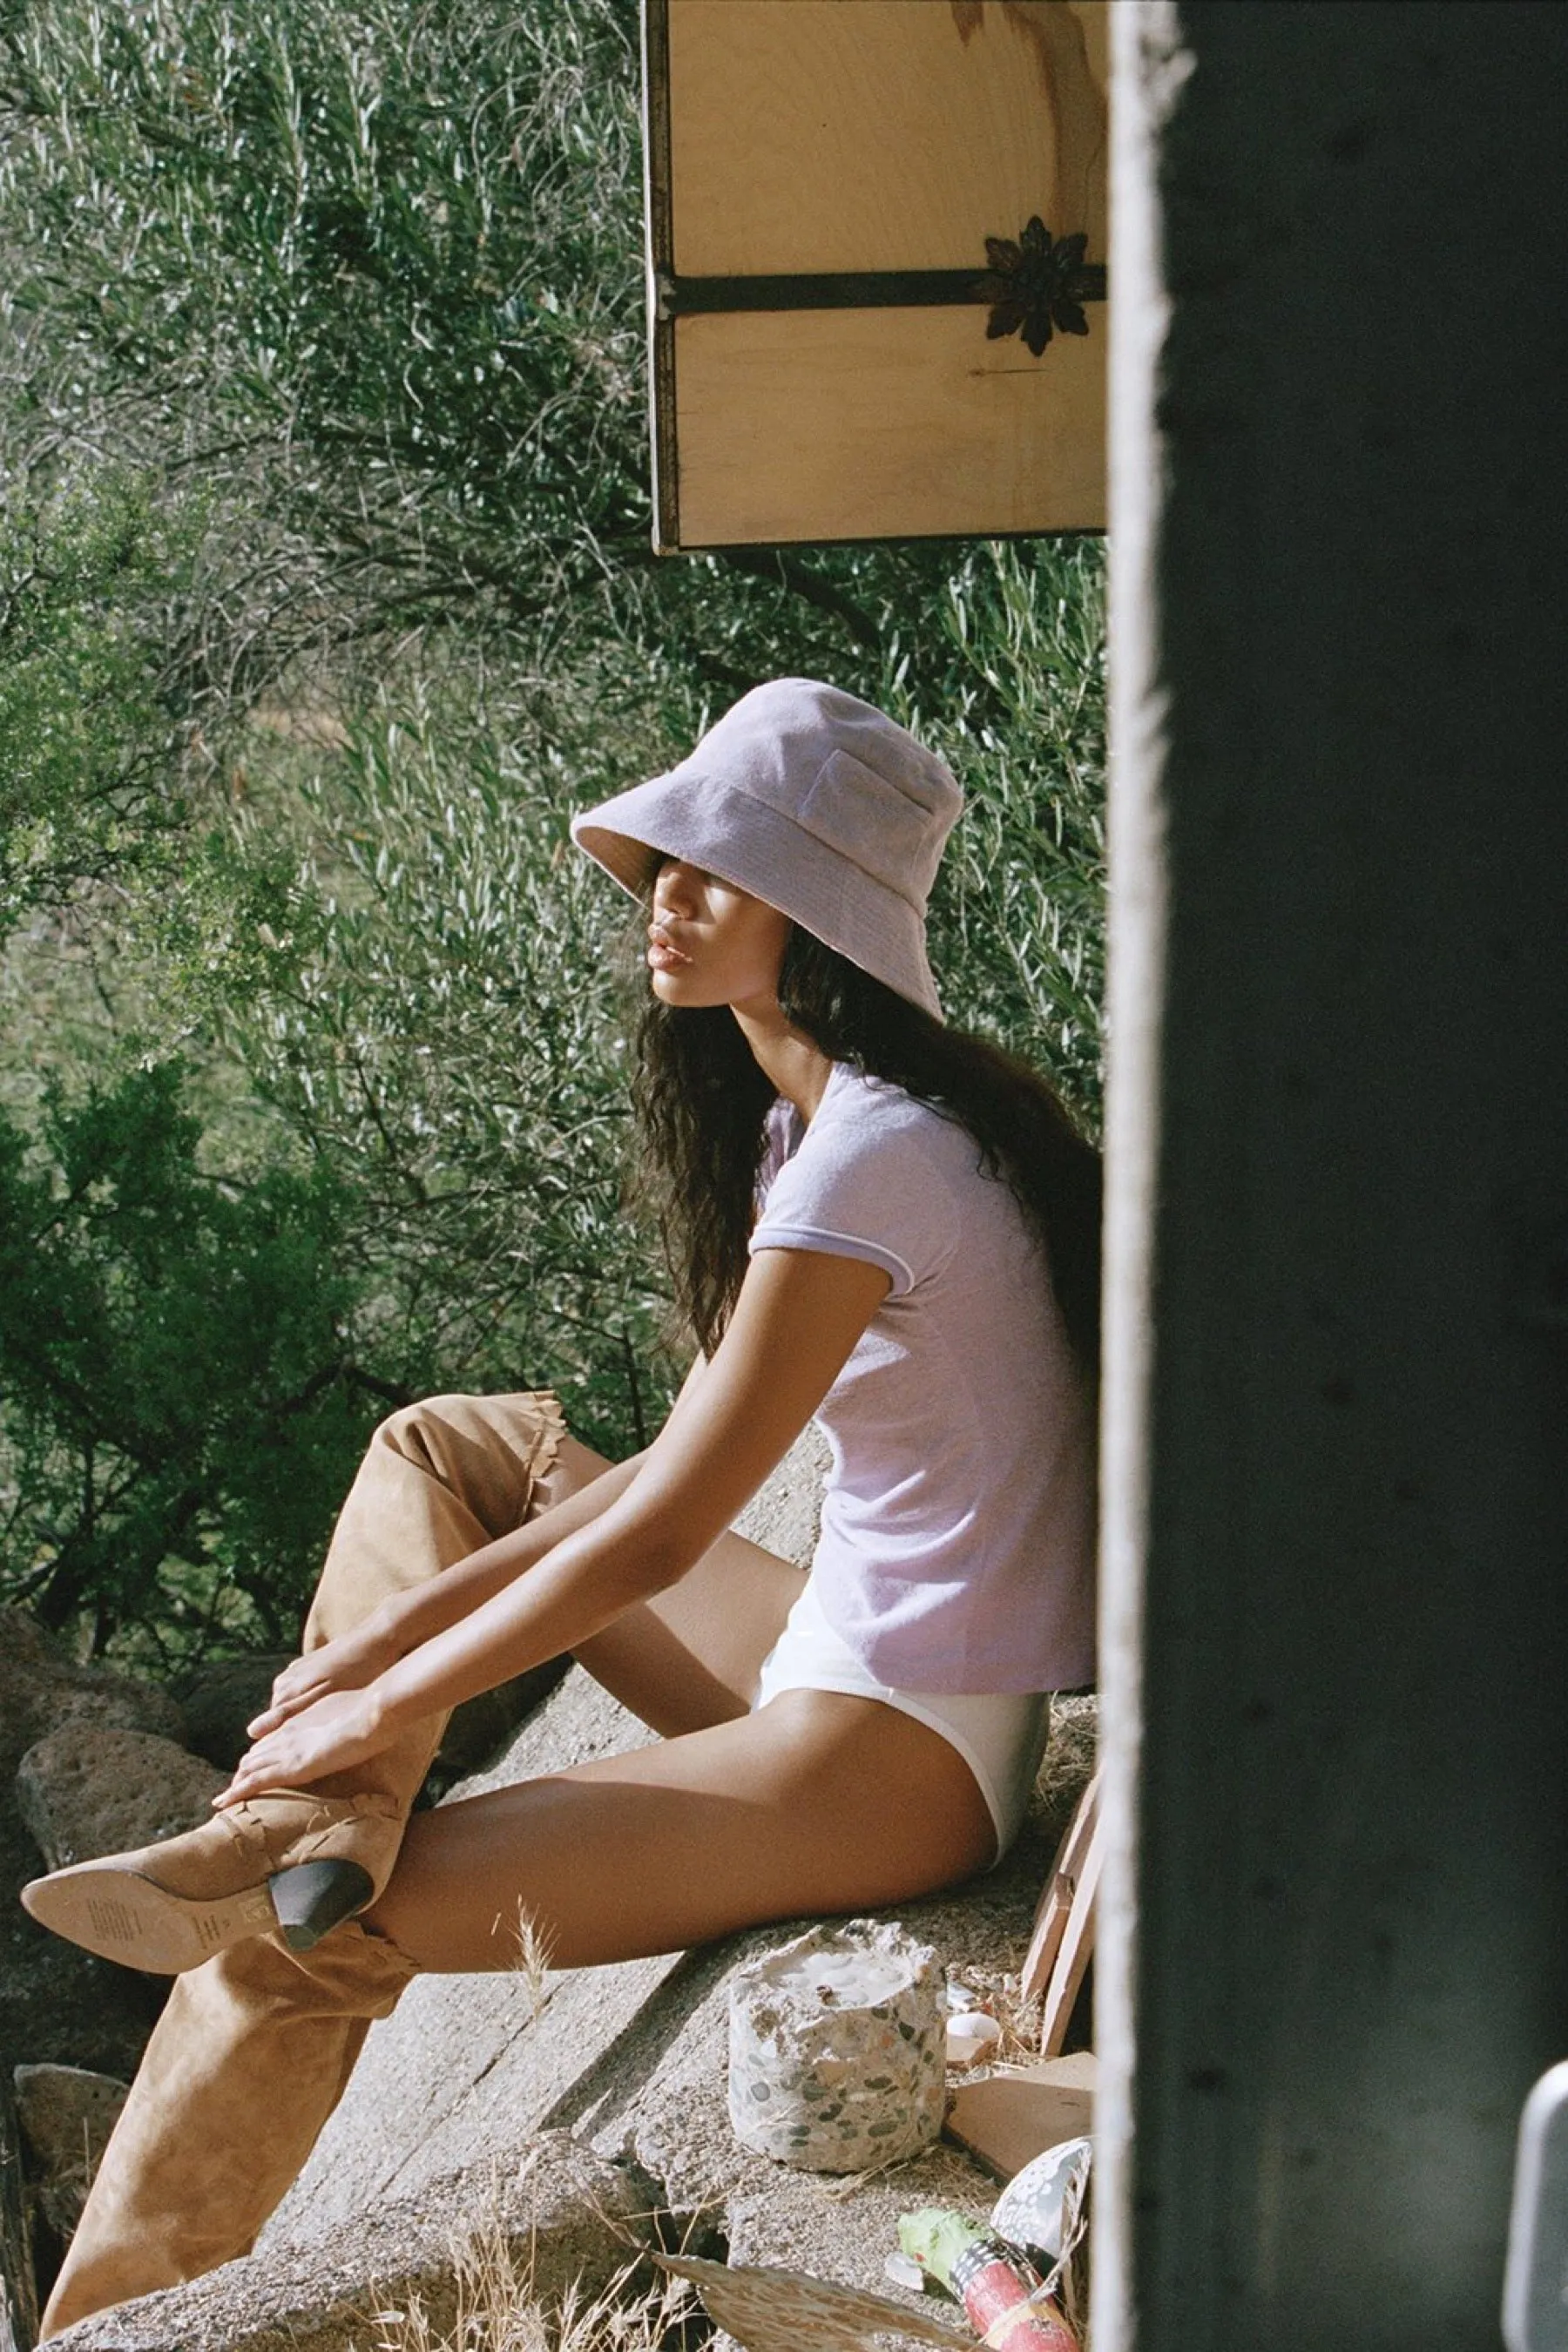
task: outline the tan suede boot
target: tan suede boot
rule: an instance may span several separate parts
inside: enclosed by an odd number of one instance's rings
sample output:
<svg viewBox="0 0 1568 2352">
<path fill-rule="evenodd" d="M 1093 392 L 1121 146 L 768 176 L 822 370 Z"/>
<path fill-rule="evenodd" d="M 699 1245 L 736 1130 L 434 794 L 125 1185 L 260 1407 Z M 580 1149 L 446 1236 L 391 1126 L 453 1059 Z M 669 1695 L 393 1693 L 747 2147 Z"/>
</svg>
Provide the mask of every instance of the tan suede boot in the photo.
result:
<svg viewBox="0 0 1568 2352">
<path fill-rule="evenodd" d="M 277 1929 L 300 1952 L 376 1898 L 395 1865 L 405 1820 L 446 1727 L 442 1715 L 410 1727 L 394 1745 L 353 1770 L 300 1790 L 265 1791 L 175 1839 L 64 1867 L 26 1885 L 21 1901 L 39 1923 L 101 1957 L 157 1974 L 195 1968 L 240 1939 Z M 303 1637 L 307 1652 L 353 1629 L 390 1595 L 426 1582 L 445 1567 L 522 1523 L 535 1508 L 564 1430 L 559 1402 L 547 1391 L 497 1397 L 441 1396 L 399 1411 L 377 1430 L 336 1527 Z"/>
<path fill-rule="evenodd" d="M 151 1972 L 174 1974 L 197 1966 L 237 1940 L 279 1927 L 291 1948 L 307 1951 L 330 1929 L 375 1899 L 390 1875 L 401 1840 L 406 1808 L 388 1792 L 327 1798 L 308 1790 L 262 1792 L 190 1831 L 150 1846 L 68 1866 L 24 1885 L 21 1900 L 30 1915 L 54 1932 L 99 1955 Z"/>
<path fill-rule="evenodd" d="M 177 1979 L 104 2156 L 43 2320 L 46 2337 L 101 2309 L 195 2277 L 244 2252 L 296 2175 L 343 2089 L 371 2019 L 388 2012 L 416 1968 L 395 1946 L 349 1920 L 306 1954 L 289 1950 L 279 1935 L 253 1932 Z M 558 1402 L 545 1391 L 491 1398 L 441 1397 L 398 1412 L 378 1428 L 335 1530 L 304 1638 L 307 1650 L 348 1630 L 391 1593 L 415 1586 L 532 1515 L 564 1431 Z M 346 1801 L 373 1879 L 393 1846 L 445 1726 L 433 1717 L 355 1772 L 313 1787 L 307 1798 L 330 1814 L 313 1832 L 284 1811 L 299 1792 L 258 1800 L 264 1857 L 248 1849 L 259 1879 L 273 1873 L 291 1837 L 320 1835 L 342 1860 Z M 200 1900 L 173 1840 L 132 1858 L 169 1893 Z M 194 1832 L 195 1868 L 210 1873 L 209 1825 Z M 250 1890 L 267 1906 L 264 1882 Z"/>
<path fill-rule="evenodd" d="M 276 1937 L 253 1937 L 179 1979 L 150 2042 L 127 2103 L 114 2129 L 41 2323 L 44 2338 L 115 2304 L 190 2280 L 244 2252 L 296 2176 L 340 2095 L 372 2019 L 387 2014 L 416 1969 L 395 1945 L 350 1923 L 307 1957 L 291 1954 Z"/>
</svg>

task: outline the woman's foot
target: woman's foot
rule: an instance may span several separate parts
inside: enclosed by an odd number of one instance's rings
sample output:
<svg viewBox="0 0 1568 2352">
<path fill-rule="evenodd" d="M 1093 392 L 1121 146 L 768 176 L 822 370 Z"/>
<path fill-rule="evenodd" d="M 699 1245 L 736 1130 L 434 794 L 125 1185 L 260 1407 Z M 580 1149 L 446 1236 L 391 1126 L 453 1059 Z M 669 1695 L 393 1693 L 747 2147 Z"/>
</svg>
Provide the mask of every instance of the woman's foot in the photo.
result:
<svg viewBox="0 0 1568 2352">
<path fill-rule="evenodd" d="M 368 1906 L 386 1884 L 405 1827 L 401 1809 L 386 1795 L 331 1798 L 294 1790 L 254 1796 L 186 1833 L 161 1843 L 60 1869 L 23 1887 L 22 1901 L 29 1914 L 50 1930 L 101 1957 L 154 1973 L 179 1974 L 247 1936 L 280 1930 L 290 1949 L 308 1950 L 331 1928 Z"/>
</svg>

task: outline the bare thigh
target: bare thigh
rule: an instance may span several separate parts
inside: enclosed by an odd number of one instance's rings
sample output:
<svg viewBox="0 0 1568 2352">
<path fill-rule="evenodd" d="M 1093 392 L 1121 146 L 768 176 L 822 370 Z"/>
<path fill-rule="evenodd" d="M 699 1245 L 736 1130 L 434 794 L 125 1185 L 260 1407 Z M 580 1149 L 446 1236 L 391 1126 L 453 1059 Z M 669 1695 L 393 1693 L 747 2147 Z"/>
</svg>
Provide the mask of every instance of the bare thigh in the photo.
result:
<svg viewBox="0 0 1568 2352">
<path fill-rule="evenodd" d="M 555 1966 L 584 1966 L 676 1949 L 767 1919 L 877 1907 L 942 1886 L 988 1864 L 994 1851 L 994 1826 L 968 1765 L 939 1733 L 874 1699 L 814 1691 L 786 1693 L 753 1714 L 413 1817 L 394 1878 L 366 1919 L 429 1970 L 470 1972 L 516 1967 L 525 1922 Z"/>
<path fill-rule="evenodd" d="M 744 1717 L 753 1702 L 760 1671 L 805 1583 L 805 1571 L 741 1537 L 728 1533 L 710 1549 L 677 1584 L 649 1601 L 637 1604 L 578 1649 L 576 1655 L 589 1673 L 641 1719 L 668 1738 Z M 566 1437 L 544 1490 L 547 1501 L 559 1500 L 594 1480 L 609 1465 L 580 1442 Z"/>
</svg>

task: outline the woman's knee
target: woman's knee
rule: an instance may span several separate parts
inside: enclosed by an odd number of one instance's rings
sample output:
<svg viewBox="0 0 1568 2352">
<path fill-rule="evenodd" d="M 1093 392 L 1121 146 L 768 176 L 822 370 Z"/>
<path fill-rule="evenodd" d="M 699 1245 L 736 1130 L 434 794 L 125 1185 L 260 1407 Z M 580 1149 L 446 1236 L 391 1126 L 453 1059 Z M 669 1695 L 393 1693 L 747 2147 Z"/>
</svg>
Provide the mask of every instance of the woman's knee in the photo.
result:
<svg viewBox="0 0 1568 2352">
<path fill-rule="evenodd" d="M 507 1393 L 442 1393 L 416 1400 L 385 1416 L 374 1432 L 373 1443 L 428 1466 L 449 1455 L 454 1447 L 504 1448 L 510 1453 L 554 1457 L 567 1433 L 558 1402 L 549 1391 L 525 1391 Z"/>
<path fill-rule="evenodd" d="M 426 1450 L 430 1435 L 472 1415 L 470 1409 L 483 1403 L 484 1399 L 451 1392 L 418 1399 L 394 1410 L 378 1423 L 373 1434 L 373 1444 L 386 1445 L 398 1453 Z"/>
</svg>

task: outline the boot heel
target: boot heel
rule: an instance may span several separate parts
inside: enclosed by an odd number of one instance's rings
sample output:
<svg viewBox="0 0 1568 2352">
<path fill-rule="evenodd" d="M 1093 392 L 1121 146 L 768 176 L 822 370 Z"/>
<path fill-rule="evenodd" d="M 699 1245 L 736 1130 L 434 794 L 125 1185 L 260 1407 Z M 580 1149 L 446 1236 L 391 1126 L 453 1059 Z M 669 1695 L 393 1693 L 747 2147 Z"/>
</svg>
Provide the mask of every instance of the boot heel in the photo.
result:
<svg viewBox="0 0 1568 2352">
<path fill-rule="evenodd" d="M 294 1951 L 310 1951 L 330 1930 L 369 1905 L 375 1889 L 371 1874 L 356 1863 L 344 1859 L 325 1859 L 297 1864 L 275 1874 L 268 1882 L 273 1909 L 288 1947 Z"/>
</svg>

